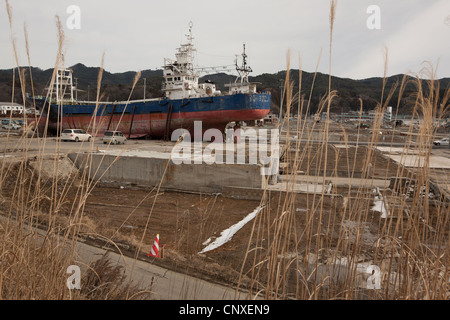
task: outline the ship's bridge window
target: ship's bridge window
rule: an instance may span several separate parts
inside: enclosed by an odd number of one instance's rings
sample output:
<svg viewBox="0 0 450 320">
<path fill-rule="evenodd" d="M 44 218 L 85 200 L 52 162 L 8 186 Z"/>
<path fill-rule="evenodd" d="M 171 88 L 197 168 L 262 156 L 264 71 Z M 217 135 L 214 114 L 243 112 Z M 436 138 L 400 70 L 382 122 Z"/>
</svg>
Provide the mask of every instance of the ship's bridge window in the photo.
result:
<svg viewBox="0 0 450 320">
<path fill-rule="evenodd" d="M 172 81 L 174 79 L 171 78 L 167 78 L 167 81 Z"/>
</svg>

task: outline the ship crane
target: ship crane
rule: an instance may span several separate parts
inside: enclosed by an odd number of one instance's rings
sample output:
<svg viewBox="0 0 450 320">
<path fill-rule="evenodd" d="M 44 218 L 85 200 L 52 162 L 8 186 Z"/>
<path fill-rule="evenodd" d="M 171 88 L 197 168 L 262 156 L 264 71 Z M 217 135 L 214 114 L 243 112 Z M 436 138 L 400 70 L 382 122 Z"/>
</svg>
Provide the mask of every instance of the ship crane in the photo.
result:
<svg viewBox="0 0 450 320">
<path fill-rule="evenodd" d="M 201 73 L 206 73 L 206 74 L 222 72 L 232 72 L 233 70 L 234 65 L 227 65 L 223 66 L 207 67 L 199 67 L 194 69 L 197 70 Z"/>
</svg>

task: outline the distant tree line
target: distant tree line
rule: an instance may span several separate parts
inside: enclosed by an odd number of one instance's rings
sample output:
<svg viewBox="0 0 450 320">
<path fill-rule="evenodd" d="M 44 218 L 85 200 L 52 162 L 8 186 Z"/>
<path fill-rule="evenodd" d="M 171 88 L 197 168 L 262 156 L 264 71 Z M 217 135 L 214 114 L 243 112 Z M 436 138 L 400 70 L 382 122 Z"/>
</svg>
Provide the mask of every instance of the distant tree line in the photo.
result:
<svg viewBox="0 0 450 320">
<path fill-rule="evenodd" d="M 145 79 L 145 98 L 152 98 L 161 97 L 165 94 L 161 91 L 163 81 L 162 70 L 144 70 L 133 91 L 131 91 L 133 82 L 136 72 L 112 73 L 104 70 L 100 90 L 101 101 L 116 101 L 142 99 L 144 95 L 144 77 Z M 337 94 L 330 106 L 330 112 L 338 113 L 361 110 L 361 104 L 364 111 L 373 110 L 381 101 L 383 82 L 383 78 L 373 78 L 358 80 L 331 76 L 331 90 L 336 90 Z M 299 70 L 290 70 L 290 80 L 293 84 L 293 93 L 297 94 L 301 90 L 293 104 L 292 111 L 295 115 L 298 111 L 298 98 L 303 104 L 303 113 L 305 113 L 312 87 L 311 99 L 309 103 L 309 113 L 313 114 L 317 111 L 320 102 L 328 93 L 328 75 L 319 73 L 314 77 L 314 73 L 302 72 L 302 79 L 301 88 L 299 84 Z M 386 79 L 383 104 L 391 89 L 396 88 L 388 104 L 399 114 L 411 114 L 415 103 L 414 94 L 416 90 L 413 78 L 408 77 L 408 81 L 401 97 L 399 97 L 399 87 L 404 75 L 395 75 Z M 78 87 L 77 98 L 84 100 L 95 100 L 97 92 L 98 67 L 87 67 L 81 63 L 72 66 L 74 81 Z M 249 77 L 249 81 L 258 83 L 258 91 L 270 91 L 272 98 L 272 111 L 278 114 L 281 99 L 284 91 L 282 87 L 286 79 L 286 71 L 281 71 L 273 74 L 265 74 Z M 23 104 L 22 95 L 17 69 L 13 81 L 13 69 L 0 70 L 0 101 L 11 101 L 14 95 L 14 102 Z M 53 69 L 44 70 L 32 67 L 33 88 L 35 95 L 45 95 L 52 76 Z M 226 91 L 225 84 L 232 82 L 236 79 L 236 76 L 223 73 L 202 76 L 199 81 L 210 80 L 215 83 L 219 90 Z M 30 73 L 29 67 L 25 67 L 24 72 L 26 79 L 25 90 L 27 94 L 31 94 Z M 450 83 L 450 78 L 439 79 L 441 97 Z"/>
</svg>

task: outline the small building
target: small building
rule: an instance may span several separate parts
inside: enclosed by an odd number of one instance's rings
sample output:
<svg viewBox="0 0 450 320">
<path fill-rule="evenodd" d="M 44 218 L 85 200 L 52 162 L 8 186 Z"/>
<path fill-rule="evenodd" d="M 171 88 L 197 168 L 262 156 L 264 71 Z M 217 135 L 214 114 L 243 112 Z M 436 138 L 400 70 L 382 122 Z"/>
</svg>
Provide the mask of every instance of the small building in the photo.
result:
<svg viewBox="0 0 450 320">
<path fill-rule="evenodd" d="M 381 119 L 381 122 L 387 122 L 392 121 L 392 107 L 390 106 L 388 107 L 387 107 L 384 113 L 374 110 L 369 111 L 368 114 L 370 121 L 374 121 L 376 119 Z"/>
<path fill-rule="evenodd" d="M 0 115 L 7 115 L 11 113 L 16 114 L 23 114 L 24 110 L 24 107 L 21 105 L 16 103 L 6 102 L 0 102 Z"/>
<path fill-rule="evenodd" d="M 337 114 L 334 118 L 338 121 L 363 121 L 372 122 L 376 119 L 381 119 L 381 122 L 389 122 L 393 120 L 392 107 L 388 106 L 383 114 L 376 110 L 371 110 L 367 112 L 350 111 L 349 113 Z"/>
<path fill-rule="evenodd" d="M 278 119 L 277 115 L 270 112 L 268 115 L 266 115 L 263 119 L 259 120 L 262 121 L 263 125 L 265 123 L 270 123 L 272 124 L 278 121 Z"/>
</svg>

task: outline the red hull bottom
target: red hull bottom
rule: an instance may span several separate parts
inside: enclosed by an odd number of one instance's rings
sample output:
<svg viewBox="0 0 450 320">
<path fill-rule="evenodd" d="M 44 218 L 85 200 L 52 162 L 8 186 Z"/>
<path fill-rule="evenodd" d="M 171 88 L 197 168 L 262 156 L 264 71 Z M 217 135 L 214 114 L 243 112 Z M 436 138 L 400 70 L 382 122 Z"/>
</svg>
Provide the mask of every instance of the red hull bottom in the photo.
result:
<svg viewBox="0 0 450 320">
<path fill-rule="evenodd" d="M 227 124 L 231 122 L 258 120 L 264 118 L 270 110 L 260 109 L 252 110 L 229 110 L 183 113 L 173 113 L 169 124 L 167 120 L 167 114 L 137 114 L 133 116 L 129 115 L 99 116 L 94 117 L 88 116 L 67 116 L 62 119 L 62 129 L 83 129 L 95 136 L 102 136 L 106 130 L 114 130 L 123 132 L 129 138 L 147 136 L 158 138 L 162 138 L 167 134 L 169 138 L 174 130 L 181 128 L 186 129 L 193 135 L 194 129 L 194 122 L 200 121 L 203 132 L 209 129 L 215 128 L 223 132 Z M 49 121 L 48 126 L 49 130 L 56 133 L 57 131 L 57 123 Z M 39 125 L 39 131 L 43 132 L 46 125 L 46 118 L 41 118 Z"/>
</svg>

